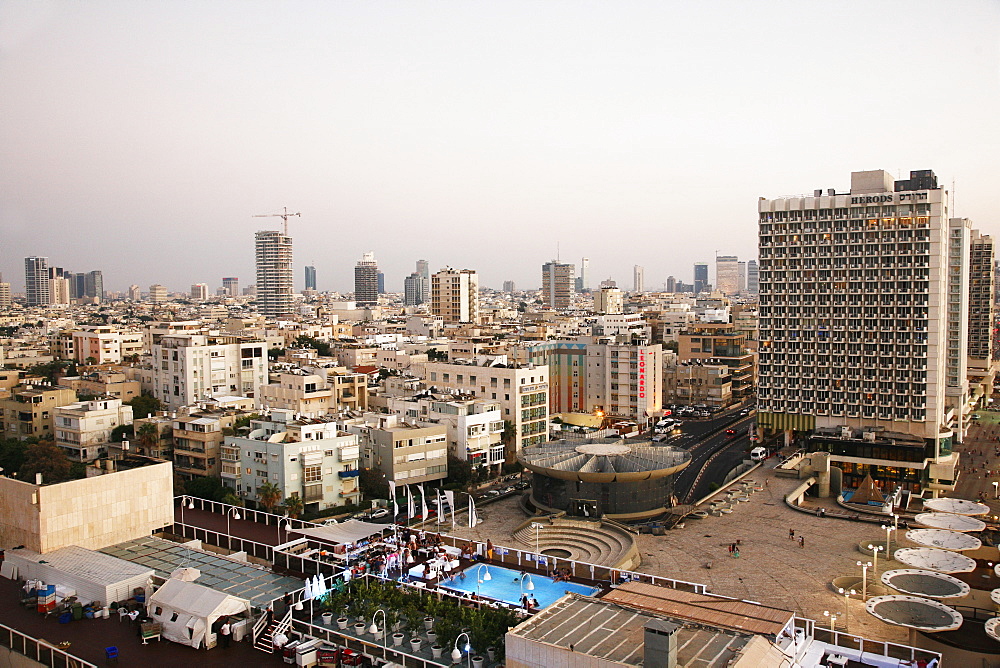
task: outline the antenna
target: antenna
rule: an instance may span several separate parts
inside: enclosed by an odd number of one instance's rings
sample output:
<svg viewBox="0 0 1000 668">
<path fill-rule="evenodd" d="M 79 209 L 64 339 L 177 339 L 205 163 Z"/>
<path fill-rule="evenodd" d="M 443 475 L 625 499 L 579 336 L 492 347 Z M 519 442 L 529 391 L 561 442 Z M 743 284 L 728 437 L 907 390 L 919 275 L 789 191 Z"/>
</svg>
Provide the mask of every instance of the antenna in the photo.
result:
<svg viewBox="0 0 1000 668">
<path fill-rule="evenodd" d="M 291 213 L 288 212 L 287 207 L 283 207 L 285 213 L 267 214 L 259 214 L 251 216 L 253 217 L 281 217 L 283 220 L 283 234 L 288 237 L 288 218 L 294 216 L 301 216 L 301 212 Z"/>
</svg>

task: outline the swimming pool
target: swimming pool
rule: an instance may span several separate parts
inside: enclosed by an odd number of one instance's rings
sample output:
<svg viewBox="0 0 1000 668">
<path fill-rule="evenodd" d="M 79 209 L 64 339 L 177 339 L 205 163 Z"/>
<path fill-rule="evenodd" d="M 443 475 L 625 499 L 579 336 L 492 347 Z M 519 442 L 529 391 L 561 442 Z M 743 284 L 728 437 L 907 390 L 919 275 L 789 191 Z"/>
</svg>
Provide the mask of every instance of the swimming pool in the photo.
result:
<svg viewBox="0 0 1000 668">
<path fill-rule="evenodd" d="M 520 605 L 522 592 L 534 597 L 538 602 L 538 608 L 542 609 L 553 603 L 568 592 L 591 596 L 599 592 L 597 588 L 570 582 L 557 582 L 548 577 L 534 574 L 530 574 L 524 584 L 524 589 L 520 581 L 521 573 L 515 570 L 491 565 L 487 565 L 480 570 L 479 564 L 468 567 L 458 574 L 441 582 L 441 587 L 457 591 L 475 593 L 494 599 Z M 480 578 L 489 572 L 491 579 L 477 584 L 477 570 Z M 534 584 L 534 590 L 527 589 L 529 582 Z M 464 579 L 460 576 L 463 571 L 465 575 Z"/>
</svg>

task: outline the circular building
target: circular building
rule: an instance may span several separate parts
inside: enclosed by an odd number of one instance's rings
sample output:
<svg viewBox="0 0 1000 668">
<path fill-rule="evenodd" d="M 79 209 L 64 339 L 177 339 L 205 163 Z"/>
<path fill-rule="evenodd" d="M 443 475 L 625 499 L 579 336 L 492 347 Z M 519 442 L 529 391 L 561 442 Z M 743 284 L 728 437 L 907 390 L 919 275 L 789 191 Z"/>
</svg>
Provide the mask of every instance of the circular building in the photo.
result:
<svg viewBox="0 0 1000 668">
<path fill-rule="evenodd" d="M 598 517 L 602 516 L 625 521 L 645 519 L 663 514 L 665 506 L 670 506 L 676 474 L 690 463 L 691 457 L 687 451 L 667 446 L 655 446 L 648 440 L 606 439 L 556 440 L 523 449 L 518 456 L 520 463 L 533 472 L 531 500 L 536 507 L 547 512 L 566 511 L 569 515 Z"/>
</svg>

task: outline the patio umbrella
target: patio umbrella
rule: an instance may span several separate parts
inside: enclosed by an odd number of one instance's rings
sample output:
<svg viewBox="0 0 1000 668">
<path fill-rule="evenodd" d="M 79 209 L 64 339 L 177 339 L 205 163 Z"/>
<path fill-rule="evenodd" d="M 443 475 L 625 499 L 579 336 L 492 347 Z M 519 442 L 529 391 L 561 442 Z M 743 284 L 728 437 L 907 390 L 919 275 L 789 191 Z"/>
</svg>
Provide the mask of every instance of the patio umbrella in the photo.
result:
<svg viewBox="0 0 1000 668">
<path fill-rule="evenodd" d="M 304 600 L 308 600 L 313 598 L 313 593 L 310 579 L 306 578 L 304 588 L 302 599 Z"/>
</svg>

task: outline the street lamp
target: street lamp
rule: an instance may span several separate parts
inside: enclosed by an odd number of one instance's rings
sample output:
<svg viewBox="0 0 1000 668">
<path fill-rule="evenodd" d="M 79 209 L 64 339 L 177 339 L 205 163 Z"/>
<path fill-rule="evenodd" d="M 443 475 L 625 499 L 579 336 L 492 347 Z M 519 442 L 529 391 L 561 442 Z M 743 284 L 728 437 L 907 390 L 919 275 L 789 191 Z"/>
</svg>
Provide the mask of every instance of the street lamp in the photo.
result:
<svg viewBox="0 0 1000 668">
<path fill-rule="evenodd" d="M 886 533 L 887 538 L 885 547 L 886 551 L 886 558 L 889 558 L 891 535 L 891 533 L 897 531 L 897 527 L 888 525 L 884 523 L 881 527 Z M 894 515 L 894 518 L 899 517 Z"/>
<path fill-rule="evenodd" d="M 886 549 L 886 547 L 881 545 L 877 545 L 869 544 L 867 547 L 873 552 L 874 558 L 874 564 L 873 577 L 877 577 L 878 575 L 877 567 L 878 553 Z"/>
<path fill-rule="evenodd" d="M 227 549 L 231 550 L 231 539 L 230 518 L 240 520 L 241 518 L 238 508 L 233 505 L 226 510 L 227 528 Z"/>
<path fill-rule="evenodd" d="M 843 588 L 838 588 L 838 592 L 844 595 L 845 599 L 845 630 L 849 632 L 849 597 L 858 593 L 854 590 L 846 590 Z"/>
<path fill-rule="evenodd" d="M 535 552 L 537 556 L 539 549 L 539 535 L 540 531 L 544 526 L 543 524 L 536 522 L 532 522 L 530 526 L 535 532 Z"/>
<path fill-rule="evenodd" d="M 288 541 L 289 533 L 293 526 L 290 521 L 284 521 L 286 522 L 279 523 L 278 527 L 279 531 L 279 541 L 280 539 L 280 534 L 281 530 L 284 530 L 286 534 L 286 542 Z"/>
<path fill-rule="evenodd" d="M 194 505 L 194 501 L 192 497 L 185 495 L 181 496 L 181 504 L 180 508 L 181 512 L 181 523 L 184 524 L 185 522 L 184 517 L 184 513 L 185 505 L 187 505 L 187 508 L 193 510 L 195 506 Z"/>
<path fill-rule="evenodd" d="M 462 636 L 465 636 L 467 641 L 464 647 L 464 651 L 468 654 L 468 666 L 471 668 L 471 639 L 467 632 L 462 632 L 456 637 L 451 655 L 452 661 L 457 664 L 462 658 L 462 650 L 459 649 L 458 644 Z"/>
<path fill-rule="evenodd" d="M 861 567 L 863 571 L 863 586 L 862 597 L 863 601 L 867 601 L 867 572 L 868 568 L 872 566 L 872 562 L 867 562 L 857 561 L 857 566 Z"/>
<path fill-rule="evenodd" d="M 377 615 L 382 612 L 383 616 L 383 628 L 385 628 L 387 623 L 386 620 L 386 612 L 382 609 L 378 609 L 374 614 L 372 623 L 369 628 L 369 632 L 374 636 L 378 633 L 378 628 L 376 624 Z M 387 646 L 386 635 L 387 634 L 383 633 L 384 646 Z"/>
<path fill-rule="evenodd" d="M 1000 482 L 996 481 L 992 481 L 992 484 L 994 488 L 994 498 L 996 499 L 1000 498 Z"/>
<path fill-rule="evenodd" d="M 823 615 L 830 618 L 830 630 L 834 632 L 834 628 L 837 617 L 835 614 L 831 614 L 830 611 L 824 611 Z"/>
</svg>

